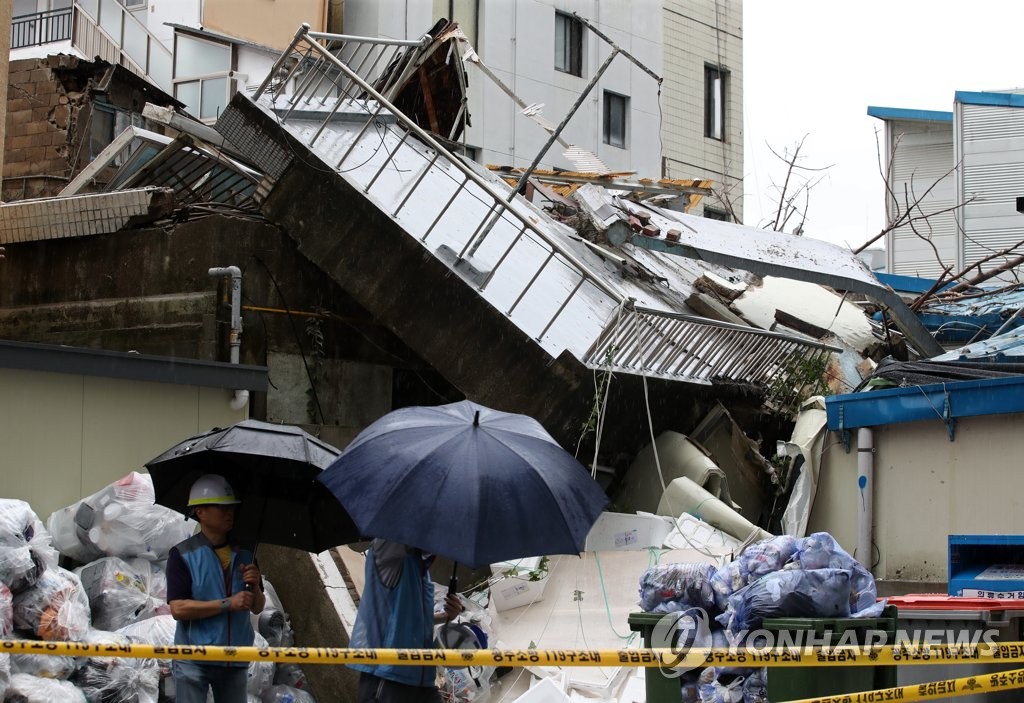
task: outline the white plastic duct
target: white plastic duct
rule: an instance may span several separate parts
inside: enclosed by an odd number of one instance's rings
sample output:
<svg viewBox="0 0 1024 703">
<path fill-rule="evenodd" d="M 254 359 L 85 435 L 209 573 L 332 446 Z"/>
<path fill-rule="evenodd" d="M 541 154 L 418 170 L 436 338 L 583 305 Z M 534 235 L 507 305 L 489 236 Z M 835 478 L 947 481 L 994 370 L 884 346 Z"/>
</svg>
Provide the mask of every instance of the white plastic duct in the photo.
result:
<svg viewBox="0 0 1024 703">
<path fill-rule="evenodd" d="M 241 305 L 241 269 L 235 266 L 209 268 L 208 273 L 211 277 L 231 276 L 231 317 L 229 343 L 230 347 L 230 363 L 238 364 L 240 360 L 240 341 L 242 330 Z M 249 398 L 249 391 L 245 389 L 236 389 L 229 405 L 231 409 L 237 411 L 242 409 L 247 405 Z"/>
<path fill-rule="evenodd" d="M 858 444 L 857 465 L 858 469 L 857 486 L 859 494 L 858 503 L 858 537 L 856 557 L 865 568 L 871 571 L 873 558 L 872 529 L 873 518 L 874 468 L 874 460 L 873 433 L 870 428 L 859 428 L 858 433 Z"/>
</svg>

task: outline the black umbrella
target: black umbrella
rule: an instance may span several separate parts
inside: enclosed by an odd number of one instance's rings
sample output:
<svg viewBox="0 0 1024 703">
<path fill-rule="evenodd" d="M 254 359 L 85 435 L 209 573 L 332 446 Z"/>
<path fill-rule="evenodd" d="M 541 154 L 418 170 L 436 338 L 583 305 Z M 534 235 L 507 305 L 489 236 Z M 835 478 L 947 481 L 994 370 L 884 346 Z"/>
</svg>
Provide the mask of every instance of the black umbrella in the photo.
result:
<svg viewBox="0 0 1024 703">
<path fill-rule="evenodd" d="M 227 479 L 241 501 L 232 534 L 233 540 L 242 544 L 269 543 L 318 553 L 328 548 L 360 540 L 359 532 L 349 515 L 329 490 L 316 480 L 321 471 L 340 455 L 339 450 L 296 427 L 246 420 L 224 429 L 217 428 L 181 442 L 146 464 L 153 480 L 156 503 L 189 515 L 188 496 L 193 482 L 203 474 L 216 473 Z"/>
</svg>

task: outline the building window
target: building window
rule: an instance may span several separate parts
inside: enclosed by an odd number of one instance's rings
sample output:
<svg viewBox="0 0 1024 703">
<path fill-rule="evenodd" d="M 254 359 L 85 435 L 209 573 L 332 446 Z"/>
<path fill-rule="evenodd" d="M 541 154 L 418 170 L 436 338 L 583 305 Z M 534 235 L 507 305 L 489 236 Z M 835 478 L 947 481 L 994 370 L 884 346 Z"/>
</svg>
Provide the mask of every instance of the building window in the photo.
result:
<svg viewBox="0 0 1024 703">
<path fill-rule="evenodd" d="M 712 139 L 725 140 L 725 101 L 728 72 L 719 67 L 705 65 L 705 136 Z"/>
<path fill-rule="evenodd" d="M 556 70 L 578 76 L 582 76 L 583 33 L 583 25 L 578 19 L 566 14 L 555 12 L 555 66 Z"/>
<path fill-rule="evenodd" d="M 705 207 L 703 216 L 708 219 L 723 221 L 731 221 L 729 214 L 725 211 L 707 207 Z"/>
<path fill-rule="evenodd" d="M 196 38 L 179 33 L 176 37 L 176 50 L 174 56 L 174 96 L 184 103 L 188 112 L 200 120 L 210 122 L 215 121 L 230 99 L 232 59 L 231 45 Z"/>
<path fill-rule="evenodd" d="M 147 0 L 121 0 L 126 8 L 131 10 L 142 9 L 147 6 Z"/>
<path fill-rule="evenodd" d="M 627 119 L 629 98 L 605 90 L 603 100 L 603 143 L 622 148 L 626 148 Z"/>
</svg>

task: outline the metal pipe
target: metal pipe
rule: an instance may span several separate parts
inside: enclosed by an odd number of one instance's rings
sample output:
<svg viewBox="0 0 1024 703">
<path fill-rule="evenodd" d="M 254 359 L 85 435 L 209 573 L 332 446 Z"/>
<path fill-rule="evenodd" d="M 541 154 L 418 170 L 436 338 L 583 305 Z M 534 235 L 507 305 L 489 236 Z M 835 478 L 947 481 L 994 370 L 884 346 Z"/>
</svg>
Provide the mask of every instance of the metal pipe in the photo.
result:
<svg viewBox="0 0 1024 703">
<path fill-rule="evenodd" d="M 857 485 L 859 493 L 858 530 L 857 550 L 855 556 L 868 571 L 872 571 L 872 557 L 873 553 L 872 536 L 874 480 L 874 459 L 873 432 L 871 428 L 859 428 L 857 440 L 858 444 L 857 464 L 858 470 Z"/>
<path fill-rule="evenodd" d="M 241 269 L 235 265 L 226 267 L 216 267 L 208 269 L 208 274 L 212 277 L 231 276 L 231 318 L 229 339 L 230 351 L 230 364 L 240 364 L 240 342 L 242 330 L 241 305 Z M 240 410 L 247 405 L 249 397 L 249 391 L 245 389 L 236 389 L 230 405 L 232 410 Z"/>
</svg>

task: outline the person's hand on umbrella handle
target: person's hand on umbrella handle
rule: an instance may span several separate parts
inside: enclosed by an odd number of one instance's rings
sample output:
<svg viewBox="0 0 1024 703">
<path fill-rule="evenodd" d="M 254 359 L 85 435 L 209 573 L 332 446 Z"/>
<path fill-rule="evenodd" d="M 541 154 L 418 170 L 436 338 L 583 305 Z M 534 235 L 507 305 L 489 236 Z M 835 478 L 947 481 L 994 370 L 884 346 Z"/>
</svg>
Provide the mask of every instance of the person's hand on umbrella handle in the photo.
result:
<svg viewBox="0 0 1024 703">
<path fill-rule="evenodd" d="M 438 614 L 439 618 L 444 618 L 440 621 L 451 621 L 463 612 L 464 608 L 457 595 L 449 593 L 446 596 L 444 604 L 444 610 L 443 614 Z"/>
<path fill-rule="evenodd" d="M 248 591 L 254 591 L 258 589 L 262 592 L 262 576 L 258 567 L 254 564 L 244 564 L 239 566 L 242 571 L 242 577 Z"/>
</svg>

